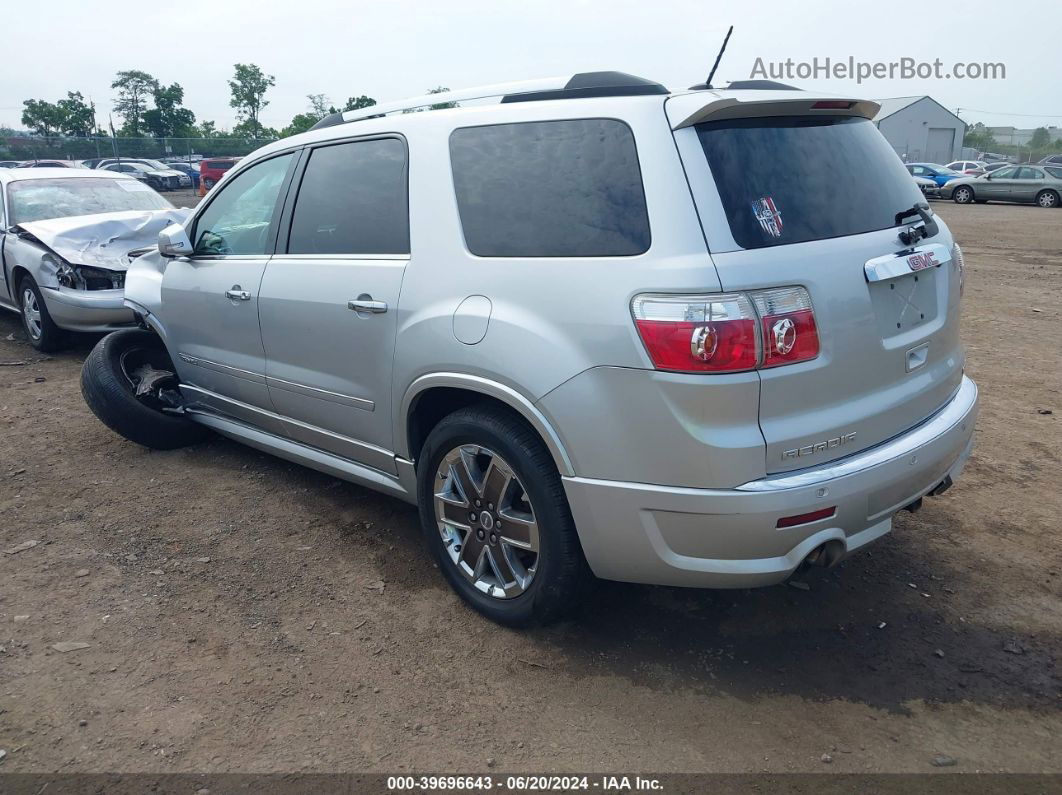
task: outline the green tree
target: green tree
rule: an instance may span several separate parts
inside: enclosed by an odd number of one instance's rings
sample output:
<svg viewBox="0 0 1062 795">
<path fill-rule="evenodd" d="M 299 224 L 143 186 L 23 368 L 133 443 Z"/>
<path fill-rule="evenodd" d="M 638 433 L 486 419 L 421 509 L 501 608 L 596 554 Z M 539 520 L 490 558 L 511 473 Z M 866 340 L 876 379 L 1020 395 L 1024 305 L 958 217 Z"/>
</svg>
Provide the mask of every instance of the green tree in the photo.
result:
<svg viewBox="0 0 1062 795">
<path fill-rule="evenodd" d="M 1029 147 L 1033 149 L 1043 149 L 1049 147 L 1051 142 L 1048 130 L 1044 127 L 1039 127 L 1034 132 L 1029 143 Z"/>
<path fill-rule="evenodd" d="M 198 137 L 209 138 L 224 137 L 228 134 L 218 130 L 214 121 L 208 121 L 204 120 L 198 127 L 197 132 Z"/>
<path fill-rule="evenodd" d="M 986 126 L 979 121 L 967 129 L 964 139 L 964 146 L 978 149 L 983 151 L 996 149 L 998 145 L 994 138 Z"/>
<path fill-rule="evenodd" d="M 334 106 L 330 106 L 328 99 L 324 94 L 311 94 L 306 96 L 309 101 L 309 111 L 295 115 L 289 125 L 280 131 L 280 137 L 286 137 L 308 131 L 320 120 L 331 113 L 339 112 Z"/>
<path fill-rule="evenodd" d="M 61 114 L 60 129 L 65 135 L 81 137 L 85 137 L 93 134 L 96 128 L 95 107 L 91 102 L 86 103 L 83 96 L 80 92 L 68 92 L 66 99 L 59 100 L 56 105 Z"/>
<path fill-rule="evenodd" d="M 159 87 L 158 81 L 148 73 L 138 70 L 119 71 L 111 87 L 118 90 L 118 96 L 114 101 L 114 109 L 124 119 L 123 134 L 134 136 L 140 136 L 144 127 L 144 114 L 147 109 L 147 101 Z"/>
<path fill-rule="evenodd" d="M 152 91 L 155 107 L 144 112 L 143 119 L 146 128 L 155 138 L 176 137 L 193 137 L 195 130 L 195 115 L 191 110 L 182 107 L 184 94 L 183 89 L 179 84 L 175 83 L 167 87 L 159 85 Z"/>
<path fill-rule="evenodd" d="M 234 126 L 229 136 L 233 138 L 238 138 L 253 142 L 262 139 L 269 140 L 279 138 L 281 134 L 276 130 L 265 126 L 259 123 L 252 122 L 250 119 L 245 119 Z"/>
<path fill-rule="evenodd" d="M 300 113 L 293 117 L 291 123 L 280 131 L 280 137 L 286 137 L 302 133 L 311 129 L 321 118 L 312 113 Z"/>
<path fill-rule="evenodd" d="M 331 112 L 334 112 L 334 108 L 330 107 L 327 97 L 323 94 L 311 94 L 306 96 L 310 104 L 310 114 L 319 119 L 323 118 Z"/>
<path fill-rule="evenodd" d="M 348 111 L 360 109 L 373 106 L 377 104 L 376 100 L 365 95 L 354 97 L 350 97 L 347 101 L 343 108 L 343 111 Z"/>
<path fill-rule="evenodd" d="M 338 109 L 330 104 L 325 95 L 321 94 L 306 95 L 310 103 L 308 112 L 298 114 L 294 117 L 289 125 L 280 131 L 280 137 L 286 137 L 308 131 L 319 121 L 327 115 L 370 107 L 377 104 L 374 99 L 365 95 L 349 98 L 342 109 Z"/>
<path fill-rule="evenodd" d="M 23 124 L 32 132 L 38 135 L 49 136 L 57 134 L 61 129 L 64 115 L 62 110 L 55 104 L 42 100 L 29 99 L 23 102 L 24 108 L 21 119 Z"/>
<path fill-rule="evenodd" d="M 237 116 L 241 122 L 234 131 L 238 129 L 249 134 L 253 138 L 262 137 L 263 130 L 259 120 L 261 110 L 270 103 L 263 98 L 269 88 L 275 85 L 275 77 L 263 73 L 259 66 L 252 64 L 234 64 L 234 78 L 228 81 L 231 92 L 230 106 L 237 110 Z"/>
</svg>

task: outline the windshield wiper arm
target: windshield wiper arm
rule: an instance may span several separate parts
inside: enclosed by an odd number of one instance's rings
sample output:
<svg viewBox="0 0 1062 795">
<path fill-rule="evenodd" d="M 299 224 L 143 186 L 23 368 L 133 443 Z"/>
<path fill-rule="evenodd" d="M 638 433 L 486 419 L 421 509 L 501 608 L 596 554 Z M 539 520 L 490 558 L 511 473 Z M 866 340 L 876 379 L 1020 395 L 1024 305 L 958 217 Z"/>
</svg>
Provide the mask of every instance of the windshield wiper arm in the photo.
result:
<svg viewBox="0 0 1062 795">
<path fill-rule="evenodd" d="M 895 214 L 894 224 L 900 226 L 906 219 L 917 214 L 920 218 L 924 225 L 902 230 L 899 234 L 899 239 L 906 246 L 912 246 L 921 239 L 926 239 L 936 235 L 939 229 L 928 203 L 920 202 L 907 209 Z"/>
</svg>

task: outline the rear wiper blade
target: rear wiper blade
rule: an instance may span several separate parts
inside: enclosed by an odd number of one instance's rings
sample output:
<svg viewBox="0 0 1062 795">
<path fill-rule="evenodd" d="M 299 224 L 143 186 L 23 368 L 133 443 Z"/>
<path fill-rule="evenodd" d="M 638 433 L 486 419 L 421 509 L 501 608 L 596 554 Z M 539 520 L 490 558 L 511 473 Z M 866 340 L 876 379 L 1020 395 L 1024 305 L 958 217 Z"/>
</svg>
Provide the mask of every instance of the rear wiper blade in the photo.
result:
<svg viewBox="0 0 1062 795">
<path fill-rule="evenodd" d="M 928 203 L 920 202 L 907 209 L 897 213 L 893 223 L 898 226 L 904 223 L 905 219 L 915 215 L 919 216 L 924 225 L 903 230 L 899 234 L 899 238 L 904 245 L 909 246 L 914 245 L 919 240 L 935 236 L 939 229 Z"/>
</svg>

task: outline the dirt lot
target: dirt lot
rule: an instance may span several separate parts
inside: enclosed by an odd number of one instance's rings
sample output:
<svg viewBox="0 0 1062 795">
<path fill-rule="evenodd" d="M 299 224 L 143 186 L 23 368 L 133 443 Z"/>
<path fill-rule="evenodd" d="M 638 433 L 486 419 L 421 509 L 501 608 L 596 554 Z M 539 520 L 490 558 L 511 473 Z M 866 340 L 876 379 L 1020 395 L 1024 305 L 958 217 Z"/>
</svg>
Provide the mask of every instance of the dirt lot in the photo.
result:
<svg viewBox="0 0 1062 795">
<path fill-rule="evenodd" d="M 959 485 L 915 515 L 900 515 L 894 534 L 805 590 L 782 586 L 755 591 L 704 592 L 601 583 L 579 621 L 523 634 L 497 628 L 461 606 L 422 551 L 412 507 L 221 439 L 173 453 L 148 452 L 115 436 L 91 416 L 78 393 L 79 368 L 92 341 L 49 359 L 34 354 L 13 315 L 0 320 L 0 551 L 34 539 L 36 547 L 0 556 L 0 738 L 5 771 L 475 771 L 572 770 L 621 771 L 930 771 L 938 753 L 958 760 L 950 770 L 1062 771 L 1062 460 L 1062 212 L 1015 206 L 936 205 L 967 251 L 969 272 L 964 321 L 970 372 L 983 390 L 977 448 Z M 87 647 L 61 654 L 51 646 L 69 640 Z"/>
<path fill-rule="evenodd" d="M 185 189 L 164 193 L 166 198 L 177 207 L 193 207 L 199 202 L 198 191 L 190 189 Z"/>
</svg>

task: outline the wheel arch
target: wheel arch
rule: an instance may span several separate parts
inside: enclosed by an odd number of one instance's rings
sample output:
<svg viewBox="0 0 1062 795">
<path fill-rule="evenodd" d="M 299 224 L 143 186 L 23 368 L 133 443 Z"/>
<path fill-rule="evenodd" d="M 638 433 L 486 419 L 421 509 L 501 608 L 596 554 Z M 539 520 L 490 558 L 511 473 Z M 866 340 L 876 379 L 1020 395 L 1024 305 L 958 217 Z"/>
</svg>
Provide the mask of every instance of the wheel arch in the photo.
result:
<svg viewBox="0 0 1062 795">
<path fill-rule="evenodd" d="M 10 284 L 11 295 L 14 300 L 16 305 L 21 309 L 21 295 L 19 295 L 19 288 L 24 277 L 33 275 L 29 269 L 25 266 L 20 264 L 15 264 L 11 269 L 9 285 Z"/>
<path fill-rule="evenodd" d="M 457 373 L 438 373 L 419 377 L 409 386 L 402 399 L 400 410 L 396 415 L 395 448 L 397 455 L 414 460 L 428 434 L 438 421 L 454 410 L 477 403 L 495 403 L 514 411 L 527 422 L 544 442 L 561 476 L 571 476 L 575 474 L 569 457 L 559 436 L 544 416 L 529 399 L 515 389 L 483 377 Z"/>
</svg>

